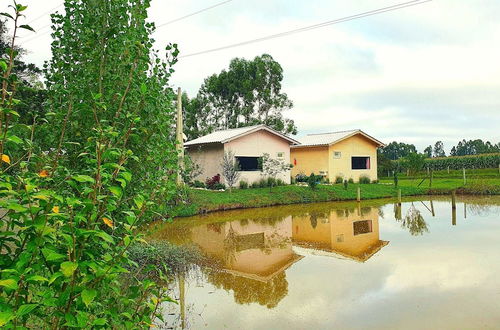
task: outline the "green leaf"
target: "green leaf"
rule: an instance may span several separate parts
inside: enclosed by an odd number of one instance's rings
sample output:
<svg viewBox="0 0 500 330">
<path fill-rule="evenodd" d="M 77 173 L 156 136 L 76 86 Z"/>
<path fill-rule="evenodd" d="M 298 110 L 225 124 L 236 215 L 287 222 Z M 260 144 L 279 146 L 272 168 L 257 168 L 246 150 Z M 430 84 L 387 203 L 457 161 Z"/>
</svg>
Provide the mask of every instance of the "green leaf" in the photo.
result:
<svg viewBox="0 0 500 330">
<path fill-rule="evenodd" d="M 109 189 L 113 195 L 119 198 L 121 198 L 122 194 L 123 194 L 122 190 L 123 189 L 118 186 L 111 186 Z"/>
<path fill-rule="evenodd" d="M 28 30 L 34 32 L 36 31 L 30 26 L 28 25 L 20 25 L 19 28 Z"/>
<path fill-rule="evenodd" d="M 97 325 L 99 326 L 106 325 L 107 321 L 106 319 L 102 318 L 98 318 L 93 321 L 93 325 Z"/>
<path fill-rule="evenodd" d="M 14 20 L 14 19 L 10 14 L 5 12 L 1 12 L 0 15 L 10 18 Z"/>
<path fill-rule="evenodd" d="M 122 172 L 120 175 L 128 182 L 130 182 L 132 178 L 132 174 L 129 172 Z"/>
<path fill-rule="evenodd" d="M 61 272 L 67 277 L 68 277 L 72 276 L 76 269 L 77 269 L 78 265 L 77 263 L 73 262 L 66 261 L 61 264 Z"/>
<path fill-rule="evenodd" d="M 43 282 L 48 281 L 48 279 L 42 276 L 36 275 L 34 275 L 28 278 L 27 279 L 28 282 Z"/>
<path fill-rule="evenodd" d="M 100 93 L 95 94 L 93 96 L 94 100 L 99 100 L 102 96 L 102 94 Z"/>
<path fill-rule="evenodd" d="M 90 183 L 94 183 L 95 182 L 94 178 L 91 177 L 87 175 L 76 175 L 71 178 L 74 179 L 74 180 L 82 183 L 86 182 Z"/>
<path fill-rule="evenodd" d="M 23 142 L 23 140 L 17 136 L 9 136 L 7 139 L 7 140 L 16 144 L 22 144 Z"/>
<path fill-rule="evenodd" d="M 42 251 L 42 253 L 47 261 L 55 261 L 59 260 L 67 258 L 65 257 L 67 256 L 58 253 L 48 248 L 43 248 Z"/>
<path fill-rule="evenodd" d="M 6 325 L 8 322 L 14 318 L 14 314 L 12 311 L 6 310 L 8 311 L 4 311 L 0 312 L 0 327 Z"/>
<path fill-rule="evenodd" d="M 88 307 L 92 302 L 96 296 L 97 295 L 97 291 L 93 289 L 84 289 L 81 294 L 82 300 L 85 304 Z"/>
<path fill-rule="evenodd" d="M 140 90 L 142 94 L 145 94 L 147 91 L 147 85 L 145 83 L 141 83 Z"/>
<path fill-rule="evenodd" d="M 6 62 L 4 60 L 0 60 L 0 67 L 2 70 L 3 71 L 7 71 L 8 67 Z"/>
<path fill-rule="evenodd" d="M 20 12 L 21 12 L 27 9 L 27 6 L 24 6 L 20 4 L 17 4 L 16 7 L 17 11 Z"/>
<path fill-rule="evenodd" d="M 144 201 L 144 200 L 143 196 L 140 195 L 134 198 L 134 202 L 136 205 L 138 209 L 142 209 Z"/>
<path fill-rule="evenodd" d="M 38 307 L 38 304 L 26 304 L 20 306 L 16 313 L 16 317 L 20 317 L 27 314 L 31 312 L 37 307 Z"/>
<path fill-rule="evenodd" d="M 19 287 L 18 286 L 17 281 L 13 279 L 6 279 L 4 280 L 0 280 L 0 286 L 10 289 L 15 290 Z"/>
<path fill-rule="evenodd" d="M 95 234 L 99 237 L 110 243 L 114 243 L 114 241 L 112 237 L 108 234 L 105 232 L 101 231 Z"/>
<path fill-rule="evenodd" d="M 28 210 L 28 209 L 21 205 L 17 203 L 9 203 L 7 206 L 8 209 L 18 212 L 24 212 Z"/>
<path fill-rule="evenodd" d="M 57 272 L 53 274 L 50 279 L 48 283 L 50 285 L 58 278 L 63 275 L 62 274 L 61 272 Z"/>
</svg>

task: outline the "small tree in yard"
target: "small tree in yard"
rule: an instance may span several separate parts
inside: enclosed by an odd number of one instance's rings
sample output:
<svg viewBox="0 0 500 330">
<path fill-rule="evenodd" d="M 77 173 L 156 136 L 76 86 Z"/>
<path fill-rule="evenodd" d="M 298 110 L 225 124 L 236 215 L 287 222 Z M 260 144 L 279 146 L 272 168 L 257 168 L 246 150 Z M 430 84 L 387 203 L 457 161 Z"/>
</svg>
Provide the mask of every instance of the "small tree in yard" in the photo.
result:
<svg viewBox="0 0 500 330">
<path fill-rule="evenodd" d="M 232 192 L 232 188 L 239 179 L 241 174 L 240 173 L 240 166 L 238 161 L 235 157 L 234 153 L 230 150 L 225 152 L 222 159 L 221 164 L 222 170 L 222 174 L 229 188 L 230 192 Z"/>
<path fill-rule="evenodd" d="M 271 192 L 273 184 L 272 182 L 276 182 L 276 178 L 278 174 L 279 174 L 291 169 L 291 165 L 286 163 L 281 159 L 277 159 L 271 158 L 269 154 L 264 153 L 262 159 L 262 171 L 263 175 L 274 179 L 269 186 Z"/>
</svg>

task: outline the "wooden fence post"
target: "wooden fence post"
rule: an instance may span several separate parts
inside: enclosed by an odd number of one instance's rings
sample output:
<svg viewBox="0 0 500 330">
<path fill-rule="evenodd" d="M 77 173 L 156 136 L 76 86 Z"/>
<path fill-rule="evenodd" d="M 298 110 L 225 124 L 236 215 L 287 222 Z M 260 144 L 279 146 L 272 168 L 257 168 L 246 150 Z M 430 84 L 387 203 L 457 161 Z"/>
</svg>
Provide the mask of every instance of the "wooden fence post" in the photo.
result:
<svg viewBox="0 0 500 330">
<path fill-rule="evenodd" d="M 451 193 L 452 205 L 452 209 L 456 209 L 456 194 L 454 189 Z"/>
<path fill-rule="evenodd" d="M 466 172 L 464 167 L 463 169 L 463 180 L 464 186 L 466 183 Z"/>
<path fill-rule="evenodd" d="M 360 202 L 361 200 L 361 194 L 360 187 L 357 187 L 357 202 Z"/>
<path fill-rule="evenodd" d="M 401 205 L 402 201 L 401 193 L 401 189 L 398 189 L 398 204 Z"/>
</svg>

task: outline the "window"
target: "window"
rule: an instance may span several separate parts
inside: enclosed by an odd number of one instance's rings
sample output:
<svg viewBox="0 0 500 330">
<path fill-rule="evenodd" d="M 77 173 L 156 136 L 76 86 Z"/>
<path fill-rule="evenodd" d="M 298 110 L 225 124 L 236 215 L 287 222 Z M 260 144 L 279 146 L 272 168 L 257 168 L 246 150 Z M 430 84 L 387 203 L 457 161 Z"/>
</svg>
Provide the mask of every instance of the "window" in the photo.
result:
<svg viewBox="0 0 500 330">
<path fill-rule="evenodd" d="M 372 231 L 372 220 L 363 220 L 361 221 L 357 221 L 353 222 L 353 226 L 354 236 L 362 234 L 371 233 Z"/>
<path fill-rule="evenodd" d="M 370 157 L 352 157 L 352 162 L 351 160 L 353 170 L 366 169 L 370 169 Z"/>
<path fill-rule="evenodd" d="M 341 158 L 341 152 L 339 151 L 334 151 L 333 154 L 333 158 L 337 159 Z"/>
<path fill-rule="evenodd" d="M 258 171 L 262 169 L 261 158 L 262 157 L 236 157 L 239 163 L 241 172 L 242 171 Z"/>
<path fill-rule="evenodd" d="M 278 158 L 283 158 L 284 156 L 284 152 L 278 152 L 277 155 Z"/>
</svg>

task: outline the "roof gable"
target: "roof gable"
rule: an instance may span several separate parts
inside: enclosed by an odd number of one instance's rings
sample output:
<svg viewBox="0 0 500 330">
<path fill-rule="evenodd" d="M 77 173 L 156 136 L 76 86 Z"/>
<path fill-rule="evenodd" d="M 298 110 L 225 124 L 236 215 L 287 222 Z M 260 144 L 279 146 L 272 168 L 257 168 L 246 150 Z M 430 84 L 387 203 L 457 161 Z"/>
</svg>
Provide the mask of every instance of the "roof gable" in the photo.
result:
<svg viewBox="0 0 500 330">
<path fill-rule="evenodd" d="M 354 130 L 351 130 L 335 132 L 328 133 L 312 134 L 307 135 L 299 139 L 300 144 L 292 147 L 296 148 L 318 146 L 328 146 L 333 145 L 358 134 L 363 136 L 375 144 L 380 147 L 385 145 L 383 143 L 362 131 L 358 129 Z"/>
<path fill-rule="evenodd" d="M 206 135 L 193 140 L 189 141 L 184 144 L 186 146 L 203 144 L 214 143 L 226 143 L 241 137 L 258 131 L 263 130 L 280 137 L 285 140 L 286 140 L 291 144 L 298 144 L 299 142 L 285 135 L 266 126 L 262 124 L 261 125 L 257 125 L 237 128 L 225 130 L 216 131 Z"/>
</svg>

